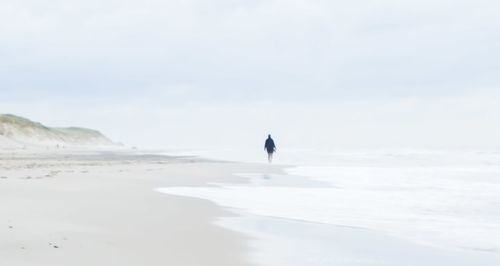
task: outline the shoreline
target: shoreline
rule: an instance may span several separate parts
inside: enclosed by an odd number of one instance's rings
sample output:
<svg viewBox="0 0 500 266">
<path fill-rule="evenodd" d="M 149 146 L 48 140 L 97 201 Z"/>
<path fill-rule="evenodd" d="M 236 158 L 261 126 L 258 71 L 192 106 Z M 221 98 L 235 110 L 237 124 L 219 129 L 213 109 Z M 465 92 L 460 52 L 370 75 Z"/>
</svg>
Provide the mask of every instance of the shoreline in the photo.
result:
<svg viewBox="0 0 500 266">
<path fill-rule="evenodd" d="M 421 244 L 376 230 L 338 225 L 325 224 L 308 221 L 304 221 L 282 218 L 247 214 L 241 216 L 221 218 L 218 222 L 219 225 L 251 236 L 250 245 L 253 249 L 252 256 L 254 262 L 258 265 L 268 265 L 299 266 L 303 265 L 316 266 L 327 266 L 331 265 L 348 266 L 371 265 L 397 265 L 418 266 L 425 265 L 488 266 L 496 266 L 500 261 L 498 254 L 487 252 L 478 252 L 470 250 L 454 250 L 435 247 Z"/>
<path fill-rule="evenodd" d="M 335 265 L 407 265 L 418 266 L 422 265 L 495 266 L 500 262 L 500 255 L 496 252 L 466 248 L 439 247 L 388 232 L 374 229 L 316 222 L 308 220 L 291 219 L 278 213 L 272 214 L 268 211 L 258 211 L 266 208 L 266 197 L 260 198 L 262 194 L 258 192 L 267 187 L 311 188 L 324 187 L 325 183 L 306 177 L 295 176 L 288 174 L 253 173 L 249 174 L 236 174 L 247 178 L 250 182 L 243 185 L 223 184 L 213 188 L 196 188 L 174 187 L 159 189 L 163 193 L 207 200 L 238 214 L 234 217 L 221 218 L 216 222 L 221 226 L 251 236 L 252 260 L 258 265 L 276 265 L 291 266 L 308 265 L 312 266 Z M 249 205 L 247 200 L 250 195 L 254 197 L 251 201 L 253 205 Z M 239 193 L 245 194 L 240 199 Z"/>
<path fill-rule="evenodd" d="M 280 188 L 298 189 L 333 188 L 330 183 L 303 175 L 293 174 L 285 170 L 294 166 L 217 161 L 204 158 L 161 155 L 136 152 L 83 151 L 75 153 L 18 154 L 14 156 L 0 153 L 0 199 L 8 204 L 0 208 L 0 216 L 5 217 L 0 232 L 0 264 L 25 266 L 102 265 L 110 266 L 155 265 L 245 265 L 308 266 L 339 265 L 401 265 L 418 266 L 423 265 L 492 266 L 500 263 L 498 254 L 484 251 L 456 250 L 431 246 L 379 230 L 330 224 L 255 213 L 224 203 L 224 200 L 238 200 L 235 194 L 217 201 L 198 191 L 220 190 Z M 272 198 L 260 197 L 258 193 L 241 195 L 266 207 L 271 199 L 293 204 L 277 194 Z"/>
<path fill-rule="evenodd" d="M 253 171 L 266 166 L 240 163 L 224 163 L 192 158 L 152 157 L 97 157 L 83 159 L 77 156 L 65 154 L 61 156 L 34 155 L 14 157 L 8 153 L 0 156 L 0 167 L 2 171 L 0 182 L 0 199 L 5 203 L 0 209 L 2 220 L 0 231 L 0 264 L 21 266 L 44 265 L 107 265 L 180 265 L 252 265 L 248 260 L 247 235 L 218 226 L 213 222 L 220 218 L 237 215 L 209 201 L 168 195 L 154 191 L 156 187 L 179 186 L 211 186 L 215 183 L 245 183 L 244 179 L 232 173 Z"/>
</svg>

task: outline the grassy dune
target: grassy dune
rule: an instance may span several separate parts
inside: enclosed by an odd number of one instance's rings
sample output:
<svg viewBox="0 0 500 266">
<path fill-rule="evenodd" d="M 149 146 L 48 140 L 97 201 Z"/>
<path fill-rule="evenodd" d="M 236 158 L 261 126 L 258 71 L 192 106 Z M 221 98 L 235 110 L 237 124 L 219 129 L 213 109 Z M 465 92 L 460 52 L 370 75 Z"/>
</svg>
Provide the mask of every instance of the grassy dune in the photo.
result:
<svg viewBox="0 0 500 266">
<path fill-rule="evenodd" d="M 0 136 L 20 143 L 27 144 L 47 146 L 116 146 L 119 145 L 115 143 L 98 131 L 84 128 L 73 127 L 63 128 L 51 128 L 25 118 L 9 114 L 0 115 Z"/>
</svg>

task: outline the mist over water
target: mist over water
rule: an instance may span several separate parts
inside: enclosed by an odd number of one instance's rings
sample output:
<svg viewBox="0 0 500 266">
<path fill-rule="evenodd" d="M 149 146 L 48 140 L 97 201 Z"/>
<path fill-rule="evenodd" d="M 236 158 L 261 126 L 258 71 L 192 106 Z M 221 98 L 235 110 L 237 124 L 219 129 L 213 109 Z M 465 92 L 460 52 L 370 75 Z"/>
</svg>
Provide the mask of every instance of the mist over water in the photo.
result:
<svg viewBox="0 0 500 266">
<path fill-rule="evenodd" d="M 386 149 L 406 149 L 415 150 L 438 149 L 471 149 L 500 150 L 500 122 L 496 114 L 500 114 L 499 93 L 479 93 L 448 98 L 408 98 L 344 100 L 317 102 L 284 102 L 269 100 L 265 102 L 204 102 L 169 104 L 160 95 L 150 94 L 147 99 L 139 99 L 117 103 L 98 102 L 86 105 L 78 105 L 70 101 L 66 102 L 61 100 L 18 103 L 0 101 L 0 106 L 7 112 L 17 114 L 52 127 L 77 125 L 83 127 L 97 129 L 113 140 L 132 146 L 149 149 L 234 150 L 234 155 L 251 153 L 256 154 L 263 149 L 263 143 L 268 134 L 272 134 L 279 151 L 296 149 L 335 152 L 341 150 Z"/>
<path fill-rule="evenodd" d="M 168 148 L 219 149 L 238 149 L 245 153 L 260 149 L 267 134 L 271 134 L 276 142 L 278 150 L 285 149 L 311 149 L 327 152 L 348 149 L 409 149 L 413 150 L 438 149 L 500 149 L 500 130 L 496 114 L 500 113 L 500 109 L 495 100 L 500 98 L 484 95 L 480 96 L 446 99 L 418 99 L 406 98 L 386 100 L 363 100 L 347 102 L 317 103 L 253 103 L 200 105 L 194 104 L 188 107 L 160 110 L 151 117 L 146 118 L 142 123 L 152 120 L 164 122 L 156 130 L 150 133 L 152 138 L 147 138 L 148 146 Z M 169 124 L 176 130 L 169 130 Z"/>
</svg>

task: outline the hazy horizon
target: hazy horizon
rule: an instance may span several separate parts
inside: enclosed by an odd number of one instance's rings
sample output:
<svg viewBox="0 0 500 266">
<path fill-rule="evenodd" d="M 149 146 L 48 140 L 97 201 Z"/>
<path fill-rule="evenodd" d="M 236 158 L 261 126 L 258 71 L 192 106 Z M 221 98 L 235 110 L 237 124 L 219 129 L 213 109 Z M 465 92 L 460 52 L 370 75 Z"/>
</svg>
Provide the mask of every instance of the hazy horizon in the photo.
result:
<svg viewBox="0 0 500 266">
<path fill-rule="evenodd" d="M 42 3 L 30 1 L 0 1 L 0 56 L 0 113 L 12 113 L 52 126 L 80 126 L 99 130 L 114 140 L 133 146 L 148 148 L 230 148 L 260 149 L 267 134 L 272 133 L 280 147 L 303 148 L 307 147 L 331 149 L 356 147 L 361 148 L 500 148 L 500 91 L 498 84 L 500 41 L 500 20 L 496 13 L 500 4 L 494 1 L 322 1 L 234 1 L 222 0 L 209 3 L 202 1 L 91 1 Z"/>
</svg>

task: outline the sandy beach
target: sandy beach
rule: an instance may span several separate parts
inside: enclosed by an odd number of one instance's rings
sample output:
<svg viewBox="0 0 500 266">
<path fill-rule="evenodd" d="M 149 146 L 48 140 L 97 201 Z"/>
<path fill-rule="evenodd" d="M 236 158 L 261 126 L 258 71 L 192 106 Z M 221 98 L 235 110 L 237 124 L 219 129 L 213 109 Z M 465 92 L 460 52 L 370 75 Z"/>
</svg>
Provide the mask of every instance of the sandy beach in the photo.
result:
<svg viewBox="0 0 500 266">
<path fill-rule="evenodd" d="M 0 1 L 0 266 L 412 266 L 500 266 L 500 90 L 499 1 L 307 1 L 209 1 L 201 0 L 143 1 L 77 0 L 73 1 Z"/>
<path fill-rule="evenodd" d="M 232 174 L 238 172 L 249 172 L 264 167 L 269 171 L 279 172 L 279 168 L 248 164 L 213 162 L 190 158 L 180 158 L 114 153 L 48 153 L 22 154 L 10 152 L 0 154 L 0 199 L 3 203 L 0 207 L 1 224 L 0 229 L 0 265 L 26 266 L 31 265 L 107 265 L 178 265 L 249 265 L 246 254 L 245 236 L 214 225 L 214 219 L 232 214 L 207 201 L 167 195 L 154 190 L 158 187 L 179 186 L 203 186 L 213 182 L 236 183 L 245 182 L 244 178 Z"/>
</svg>

